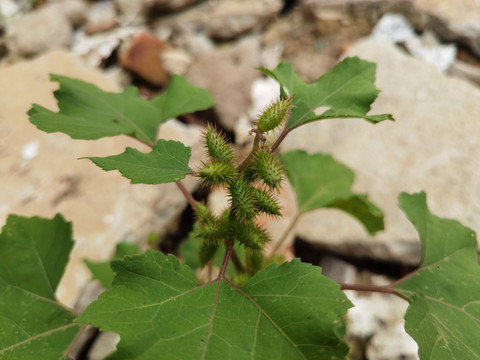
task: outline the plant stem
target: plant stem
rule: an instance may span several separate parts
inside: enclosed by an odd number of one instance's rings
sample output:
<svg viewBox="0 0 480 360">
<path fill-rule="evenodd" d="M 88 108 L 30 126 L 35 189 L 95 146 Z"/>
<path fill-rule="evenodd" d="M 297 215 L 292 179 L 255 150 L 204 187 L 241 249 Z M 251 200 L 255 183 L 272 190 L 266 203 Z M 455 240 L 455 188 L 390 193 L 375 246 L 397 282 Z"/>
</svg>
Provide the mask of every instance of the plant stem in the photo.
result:
<svg viewBox="0 0 480 360">
<path fill-rule="evenodd" d="M 302 213 L 299 212 L 293 219 L 286 230 L 285 231 L 280 239 L 275 245 L 270 252 L 268 259 L 271 259 L 275 254 L 282 246 L 290 232 L 291 232 L 298 221 Z"/>
<path fill-rule="evenodd" d="M 285 128 L 275 142 L 272 146 L 270 151 L 273 153 L 276 151 L 280 144 L 290 131 L 285 126 Z"/>
<path fill-rule="evenodd" d="M 196 202 L 192 195 L 191 194 L 186 188 L 184 184 L 180 181 L 180 180 L 175 183 L 185 197 L 188 202 L 192 208 L 194 210 L 195 210 Z"/>
<path fill-rule="evenodd" d="M 258 151 L 260 146 L 259 146 L 262 134 L 256 133 L 254 140 L 252 149 L 250 153 L 246 159 L 239 165 L 237 169 L 239 173 L 242 173 L 248 166 L 253 160 L 255 156 Z"/>
<path fill-rule="evenodd" d="M 406 301 L 409 301 L 408 297 L 405 296 L 399 292 L 394 289 L 393 289 L 392 285 L 382 286 L 375 285 L 371 284 L 351 284 L 339 283 L 340 287 L 342 291 L 347 290 L 361 291 L 370 292 L 374 292 L 385 293 L 395 295 L 401 298 Z"/>
<path fill-rule="evenodd" d="M 226 242 L 226 250 L 223 258 L 221 267 L 217 279 L 221 279 L 226 277 L 225 276 L 229 260 L 231 256 L 233 249 L 234 245 L 234 241 L 233 240 L 229 240 L 227 241 Z"/>
</svg>

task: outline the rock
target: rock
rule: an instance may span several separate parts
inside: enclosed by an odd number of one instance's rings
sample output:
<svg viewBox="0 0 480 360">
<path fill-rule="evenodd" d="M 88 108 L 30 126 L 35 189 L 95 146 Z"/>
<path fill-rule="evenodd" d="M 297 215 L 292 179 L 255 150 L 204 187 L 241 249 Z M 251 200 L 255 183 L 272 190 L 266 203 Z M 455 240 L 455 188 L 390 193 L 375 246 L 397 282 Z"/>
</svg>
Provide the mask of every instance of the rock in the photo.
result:
<svg viewBox="0 0 480 360">
<path fill-rule="evenodd" d="M 124 26 L 120 27 L 117 27 L 109 31 L 88 35 L 83 31 L 77 31 L 75 34 L 71 50 L 72 53 L 83 58 L 82 59 L 93 67 L 100 67 L 104 61 L 110 57 L 120 46 L 124 42 L 132 41 L 130 40 L 142 30 L 140 28 L 131 26 Z"/>
<path fill-rule="evenodd" d="M 473 50 L 477 56 L 480 55 L 480 8 L 479 4 L 468 0 L 438 0 L 433 3 L 428 0 L 414 0 L 415 5 L 420 11 L 430 15 L 429 23 L 429 27 L 436 33 L 441 36 L 442 40 L 457 41 L 463 42 Z"/>
<path fill-rule="evenodd" d="M 124 20 L 130 23 L 133 22 L 135 23 L 142 22 L 143 18 L 142 17 L 146 0 L 138 0 L 134 1 L 130 0 L 113 0 L 113 2 L 117 11 Z"/>
<path fill-rule="evenodd" d="M 46 6 L 38 10 L 33 11 L 18 19 L 13 25 L 9 35 L 8 45 L 11 52 L 21 56 L 33 56 L 54 48 L 68 48 L 72 40 L 73 30 L 70 22 L 66 17 L 59 14 L 56 6 Z"/>
<path fill-rule="evenodd" d="M 195 3 L 200 1 L 198 0 L 146 0 L 146 8 L 150 11 L 156 12 L 173 11 L 177 11 Z"/>
<path fill-rule="evenodd" d="M 119 25 L 119 20 L 117 19 L 115 6 L 113 2 L 107 1 L 100 2 L 91 4 L 89 9 L 88 16 L 88 20 L 87 24 L 83 27 L 84 32 L 89 35 L 101 32 L 107 31 L 114 28 Z"/>
<path fill-rule="evenodd" d="M 89 360 L 102 360 L 108 358 L 106 357 L 116 350 L 116 346 L 120 340 L 120 336 L 118 334 L 111 332 L 101 332 L 95 341 L 90 352 L 88 356 Z"/>
<path fill-rule="evenodd" d="M 233 0 L 225 0 L 220 2 L 212 2 L 207 16 L 203 25 L 207 34 L 216 39 L 226 40 L 230 40 L 253 30 L 258 30 L 262 28 L 277 15 L 281 10 L 283 5 L 282 1 L 276 0 L 245 0 L 241 1 Z"/>
<path fill-rule="evenodd" d="M 121 51 L 120 60 L 121 65 L 150 83 L 156 86 L 165 87 L 168 83 L 169 79 L 169 75 L 165 68 L 163 67 L 161 59 L 161 53 L 171 46 L 148 33 L 143 32 L 136 36 L 133 40 L 125 49 Z"/>
<path fill-rule="evenodd" d="M 417 343 L 404 331 L 404 322 L 403 317 L 409 303 L 392 295 L 374 293 L 364 294 L 360 294 L 350 291 L 346 291 L 347 296 L 354 305 L 347 313 L 347 338 L 353 350 L 355 347 L 355 343 L 366 344 L 366 352 L 368 360 L 395 360 L 399 359 L 418 360 L 419 358 L 417 354 L 418 348 Z"/>
<path fill-rule="evenodd" d="M 232 131 L 236 122 L 242 114 L 248 113 L 250 102 L 250 92 L 251 86 L 254 80 L 261 76 L 260 72 L 254 69 L 259 65 L 260 57 L 260 44 L 259 39 L 255 37 L 251 37 L 234 44 L 220 47 L 214 51 L 200 55 L 194 63 L 189 68 L 185 75 L 190 82 L 196 86 L 207 89 L 213 97 L 216 103 L 215 109 L 219 117 L 220 124 L 227 130 Z"/>
<path fill-rule="evenodd" d="M 348 53 L 377 63 L 377 87 L 382 90 L 372 109 L 372 113 L 391 113 L 397 118 L 397 122 L 383 122 L 374 126 L 360 119 L 339 119 L 316 122 L 298 128 L 286 137 L 281 150 L 301 148 L 311 152 L 328 152 L 352 169 L 356 175 L 354 187 L 355 191 L 369 194 L 371 200 L 385 212 L 385 230 L 370 238 L 355 220 L 336 210 L 319 210 L 303 215 L 296 229 L 297 235 L 309 241 L 327 244 L 336 250 L 358 256 L 368 256 L 379 259 L 393 260 L 408 264 L 417 264 L 420 258 L 418 236 L 414 228 L 397 205 L 397 197 L 402 191 L 411 192 L 426 191 L 431 212 L 441 217 L 454 218 L 476 231 L 480 231 L 480 205 L 477 200 L 480 196 L 480 189 L 477 182 L 480 158 L 472 155 L 480 152 L 480 130 L 476 120 L 480 118 L 480 90 L 465 81 L 447 76 L 427 63 L 409 56 L 391 44 L 372 39 L 359 42 Z"/>
<path fill-rule="evenodd" d="M 90 12 L 88 7 L 84 1 L 80 0 L 62 0 L 57 2 L 56 2 L 49 5 L 58 16 L 62 15 L 66 17 L 69 21 L 72 26 L 77 27 L 84 24 L 88 17 Z"/>
<path fill-rule="evenodd" d="M 126 146 L 136 147 L 143 151 L 149 150 L 128 137 L 105 138 L 95 141 L 73 140 L 62 133 L 47 134 L 39 130 L 28 121 L 27 113 L 33 102 L 54 110 L 56 103 L 52 91 L 59 85 L 49 81 L 48 74 L 53 72 L 88 81 L 108 91 L 119 91 L 118 85 L 97 70 L 87 67 L 78 59 L 62 51 L 53 51 L 31 61 L 21 62 L 0 68 L 0 175 L 2 182 L 0 193 L 0 223 L 4 224 L 9 213 L 30 216 L 36 215 L 50 218 L 60 211 L 68 221 L 73 221 L 73 230 L 76 241 L 68 266 L 57 291 L 58 300 L 72 308 L 91 276 L 81 259 L 104 260 L 110 257 L 117 242 L 124 240 L 142 243 L 152 231 L 157 231 L 161 237 L 176 225 L 176 220 L 187 204 L 174 183 L 156 186 L 146 185 L 132 185 L 116 171 L 104 172 L 87 160 L 76 160 L 83 156 L 106 156 L 123 152 Z M 202 154 L 200 129 L 186 126 L 173 120 L 162 126 L 161 133 L 170 138 L 177 138 L 194 147 L 192 154 Z M 197 185 L 196 180 L 189 177 L 183 182 L 192 191 Z"/>
</svg>

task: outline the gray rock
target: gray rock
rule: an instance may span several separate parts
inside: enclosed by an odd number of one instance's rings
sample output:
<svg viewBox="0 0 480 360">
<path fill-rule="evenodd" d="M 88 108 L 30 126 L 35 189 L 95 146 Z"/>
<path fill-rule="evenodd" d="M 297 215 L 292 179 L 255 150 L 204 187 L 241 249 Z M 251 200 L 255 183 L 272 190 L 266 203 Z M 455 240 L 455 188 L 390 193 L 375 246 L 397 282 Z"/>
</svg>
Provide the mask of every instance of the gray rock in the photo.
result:
<svg viewBox="0 0 480 360">
<path fill-rule="evenodd" d="M 8 46 L 12 54 L 23 56 L 33 56 L 54 48 L 67 48 L 71 45 L 73 33 L 73 27 L 82 23 L 86 17 L 86 5 L 80 0 L 68 0 L 44 6 L 23 16 L 18 18 L 11 27 L 8 37 Z"/>
<path fill-rule="evenodd" d="M 184 8 L 199 1 L 200 0 L 146 0 L 146 8 L 155 11 L 176 11 Z"/>
<path fill-rule="evenodd" d="M 219 116 L 219 120 L 222 126 L 231 131 L 234 127 L 234 125 L 242 114 L 248 113 L 250 102 L 250 89 L 252 84 L 255 79 L 261 76 L 260 72 L 254 69 L 258 66 L 260 59 L 260 42 L 258 38 L 254 37 L 250 37 L 231 45 L 221 47 L 211 52 L 200 55 L 197 59 L 190 67 L 185 75 L 190 82 L 196 86 L 207 89 L 213 97 L 216 103 L 215 108 Z"/>
<path fill-rule="evenodd" d="M 60 301 L 68 306 L 73 306 L 91 276 L 81 259 L 104 260 L 110 257 L 117 242 L 122 240 L 142 242 L 146 240 L 149 233 L 159 231 L 161 236 L 176 226 L 176 221 L 187 203 L 174 183 L 157 186 L 145 185 L 132 185 L 117 172 L 104 172 L 87 160 L 76 160 L 83 156 L 106 156 L 123 152 L 126 146 L 136 147 L 143 151 L 149 150 L 127 137 L 106 138 L 95 141 L 74 140 L 61 133 L 47 134 L 39 130 L 28 121 L 27 112 L 33 102 L 54 110 L 56 105 L 52 92 L 59 85 L 49 81 L 48 74 L 53 72 L 88 81 L 108 91 L 119 91 L 119 86 L 105 75 L 86 66 L 76 58 L 62 51 L 53 51 L 33 61 L 20 62 L 0 69 L 0 175 L 2 182 L 0 192 L 0 223 L 4 223 L 9 213 L 30 216 L 36 215 L 50 218 L 60 212 L 73 223 L 75 243 L 71 258 L 57 292 Z M 196 157 L 192 159 L 192 167 L 203 152 L 199 147 L 201 143 L 201 129 L 187 126 L 173 120 L 162 126 L 161 137 L 180 140 L 193 148 L 192 152 Z M 192 191 L 198 183 L 191 178 L 186 178 L 184 184 Z"/>
<path fill-rule="evenodd" d="M 298 128 L 288 136 L 283 144 L 282 150 L 301 148 L 311 152 L 328 152 L 355 171 L 356 175 L 354 190 L 366 193 L 385 213 L 385 230 L 374 237 L 369 237 L 355 220 L 335 210 L 319 210 L 304 215 L 296 228 L 299 236 L 313 242 L 328 244 L 340 251 L 415 264 L 419 259 L 419 248 L 418 235 L 397 204 L 397 197 L 400 192 L 426 191 L 430 208 L 433 213 L 442 217 L 455 218 L 479 233 L 480 227 L 480 189 L 478 185 L 480 157 L 472 155 L 480 152 L 480 128 L 477 121 L 480 117 L 480 90 L 465 81 L 447 76 L 434 67 L 418 59 L 409 57 L 393 45 L 376 40 L 366 40 L 355 45 L 349 53 L 377 63 L 377 87 L 382 91 L 372 109 L 372 113 L 390 112 L 397 118 L 397 122 L 384 122 L 374 126 L 360 119 L 340 119 L 315 122 Z"/>
<path fill-rule="evenodd" d="M 118 13 L 122 16 L 122 18 L 129 22 L 133 22 L 135 23 L 142 22 L 143 18 L 143 13 L 146 0 L 138 0 L 134 1 L 130 0 L 112 0 L 116 8 Z"/>
<path fill-rule="evenodd" d="M 278 14 L 282 8 L 282 1 L 276 0 L 245 0 L 241 1 L 233 0 L 223 0 L 225 1 L 212 2 L 207 17 L 205 17 L 204 27 L 206 32 L 213 38 L 225 40 L 236 38 L 241 35 L 249 32 L 253 30 L 257 30 L 262 28 Z"/>
<path fill-rule="evenodd" d="M 462 42 L 469 46 L 478 55 L 480 55 L 480 3 L 466 0 L 438 0 L 434 2 L 427 0 L 413 0 L 416 6 L 420 11 L 429 15 L 429 27 L 445 40 L 454 40 Z"/>
</svg>

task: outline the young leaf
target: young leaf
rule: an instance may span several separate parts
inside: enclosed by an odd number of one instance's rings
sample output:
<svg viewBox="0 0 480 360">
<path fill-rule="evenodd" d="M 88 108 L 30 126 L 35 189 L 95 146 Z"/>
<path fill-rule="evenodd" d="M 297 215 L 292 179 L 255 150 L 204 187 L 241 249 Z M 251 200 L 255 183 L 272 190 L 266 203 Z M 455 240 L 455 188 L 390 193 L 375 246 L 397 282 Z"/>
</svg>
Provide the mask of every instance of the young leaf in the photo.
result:
<svg viewBox="0 0 480 360">
<path fill-rule="evenodd" d="M 55 292 L 68 260 L 73 244 L 70 224 L 59 215 L 50 220 L 37 217 L 27 218 L 10 214 L 0 236 L 0 359 L 66 359 L 68 349 L 82 326 L 72 322 L 76 315 L 55 301 Z"/>
<path fill-rule="evenodd" d="M 140 183 L 147 184 L 158 184 L 171 182 L 175 182 L 184 178 L 187 174 L 193 171 L 187 166 L 191 155 L 191 148 L 184 145 L 183 143 L 175 141 L 168 141 L 160 139 L 153 147 L 151 152 L 147 153 L 143 153 L 135 149 L 128 147 L 122 154 L 105 157 L 86 157 L 106 171 L 117 170 L 125 177 L 131 180 L 132 184 Z"/>
<path fill-rule="evenodd" d="M 84 262 L 87 266 L 93 275 L 93 279 L 99 280 L 105 289 L 111 288 L 111 286 L 113 279 L 113 273 L 110 266 L 111 260 L 104 261 L 98 262 L 92 261 L 88 259 L 84 259 Z M 141 251 L 140 247 L 136 244 L 132 243 L 122 242 L 117 244 L 115 253 L 112 260 L 121 259 L 128 255 L 135 255 L 140 253 Z"/>
<path fill-rule="evenodd" d="M 400 206 L 417 229 L 422 245 L 422 261 L 420 270 L 397 284 L 394 288 L 408 297 L 410 304 L 405 317 L 405 329 L 419 344 L 419 354 L 422 360 L 480 359 L 480 345 L 479 341 L 480 327 L 480 270 L 477 257 L 477 245 L 475 233 L 455 220 L 443 219 L 431 214 L 427 206 L 425 192 L 414 194 L 402 193 L 399 197 Z"/>
<path fill-rule="evenodd" d="M 374 86 L 376 64 L 354 57 L 345 59 L 328 72 L 312 83 L 305 83 L 298 76 L 290 63 L 286 62 L 280 64 L 273 70 L 259 68 L 263 73 L 275 79 L 280 83 L 283 95 L 287 92 L 294 96 L 293 107 L 287 128 L 291 130 L 296 127 L 312 121 L 330 118 L 343 118 L 347 117 L 362 118 L 370 122 L 375 123 L 385 120 L 394 120 L 392 115 L 388 114 L 372 115 L 367 115 L 371 105 L 380 91 Z M 314 111 L 320 107 L 330 107 L 327 111 L 316 115 Z"/>
<path fill-rule="evenodd" d="M 312 154 L 299 150 L 285 152 L 281 157 L 288 179 L 296 193 L 300 214 L 319 208 L 335 208 L 343 211 L 358 219 L 370 235 L 384 229 L 383 212 L 374 204 L 369 201 L 366 195 L 353 193 L 351 189 L 354 178 L 354 173 L 344 165 L 336 161 L 329 155 L 318 153 Z"/>
<path fill-rule="evenodd" d="M 173 76 L 171 86 L 165 93 L 156 98 L 149 101 L 140 98 L 138 91 L 135 87 L 128 87 L 121 93 L 115 93 L 105 92 L 93 85 L 82 81 L 58 75 L 50 75 L 51 80 L 59 82 L 61 87 L 54 93 L 58 101 L 59 112 L 53 112 L 37 104 L 33 105 L 29 112 L 31 122 L 44 132 L 62 132 L 76 139 L 83 139 L 90 140 L 124 134 L 132 136 L 150 145 L 154 144 L 157 131 L 159 125 L 169 119 L 182 114 L 205 109 L 213 105 L 212 97 L 204 90 L 193 87 L 183 78 L 179 76 Z"/>
<path fill-rule="evenodd" d="M 198 111 L 207 109 L 215 105 L 212 97 L 206 90 L 192 86 L 183 76 L 179 75 L 173 74 L 171 78 L 167 91 L 153 99 L 149 102 L 160 111 L 160 121 L 163 123 L 182 114 L 191 113 Z"/>
<path fill-rule="evenodd" d="M 167 256 L 155 251 L 149 251 L 145 254 L 113 262 L 112 267 L 116 274 L 112 290 L 103 293 L 77 320 L 120 334 L 121 340 L 112 359 L 157 359 L 168 354 L 168 358 L 185 359 L 300 359 L 344 359 L 348 350 L 343 339 L 345 331 L 342 317 L 351 305 L 336 283 L 321 275 L 321 269 L 295 260 L 280 266 L 273 265 L 256 274 L 240 289 L 224 278 L 198 287 L 193 271 L 172 256 Z"/>
</svg>

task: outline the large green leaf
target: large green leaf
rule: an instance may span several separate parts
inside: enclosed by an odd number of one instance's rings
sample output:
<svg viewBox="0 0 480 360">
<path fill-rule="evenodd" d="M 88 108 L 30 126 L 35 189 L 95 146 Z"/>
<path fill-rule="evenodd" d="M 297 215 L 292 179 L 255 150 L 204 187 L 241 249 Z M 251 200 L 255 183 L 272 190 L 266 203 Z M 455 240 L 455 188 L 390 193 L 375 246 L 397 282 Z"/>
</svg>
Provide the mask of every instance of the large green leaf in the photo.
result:
<svg viewBox="0 0 480 360">
<path fill-rule="evenodd" d="M 397 284 L 395 288 L 409 298 L 410 304 L 406 316 L 405 329 L 418 343 L 421 360 L 459 360 L 480 358 L 480 268 L 477 261 L 477 244 L 475 234 L 472 230 L 453 220 L 440 218 L 430 213 L 426 201 L 426 196 L 424 192 L 410 195 L 402 193 L 399 198 L 400 206 L 415 226 L 419 234 L 422 245 L 422 265 L 419 271 Z"/>
<path fill-rule="evenodd" d="M 191 148 L 186 146 L 180 142 L 174 141 L 168 141 L 160 139 L 153 147 L 151 152 L 147 153 L 143 153 L 135 149 L 128 147 L 122 154 L 105 157 L 87 157 L 98 166 L 106 171 L 117 170 L 125 177 L 131 180 L 131 183 L 156 184 L 175 182 L 184 178 L 187 174 L 193 171 L 187 166 L 191 155 Z"/>
<path fill-rule="evenodd" d="M 183 77 L 176 75 L 172 76 L 171 85 L 165 93 L 149 101 L 140 98 L 138 91 L 135 87 L 128 87 L 121 93 L 115 93 L 105 92 L 93 85 L 79 80 L 57 75 L 51 75 L 51 80 L 59 82 L 61 87 L 54 93 L 58 101 L 59 112 L 53 112 L 37 104 L 33 105 L 29 112 L 31 122 L 44 132 L 62 132 L 76 139 L 84 139 L 89 140 L 119 135 L 123 134 L 132 136 L 150 145 L 154 144 L 159 124 L 169 119 L 182 114 L 205 109 L 214 105 L 211 96 L 204 90 L 191 86 Z"/>
<path fill-rule="evenodd" d="M 290 63 L 286 62 L 280 64 L 273 70 L 259 69 L 280 83 L 283 92 L 294 96 L 292 113 L 287 128 L 291 129 L 312 121 L 330 118 L 343 118 L 347 117 L 362 118 L 374 124 L 384 120 L 394 120 L 392 114 L 367 115 L 371 105 L 380 91 L 374 86 L 376 64 L 354 57 L 348 57 L 338 64 L 331 70 L 320 77 L 314 83 L 305 83 L 298 76 Z M 326 111 L 316 114 L 315 109 L 329 107 Z"/>
<path fill-rule="evenodd" d="M 366 195 L 353 193 L 351 189 L 354 179 L 354 173 L 344 165 L 334 160 L 332 156 L 320 153 L 310 154 L 301 150 L 293 150 L 280 155 L 284 165 L 288 179 L 296 193 L 300 214 L 316 209 L 325 208 L 335 208 L 344 211 L 357 219 L 371 235 L 384 228 L 383 215 L 382 211 L 370 201 Z"/>
<path fill-rule="evenodd" d="M 27 218 L 10 214 L 0 236 L 0 359 L 55 359 L 66 358 L 66 352 L 79 331 L 81 326 L 72 322 L 76 315 L 55 301 L 55 292 L 69 257 L 73 244 L 71 233 L 71 224 L 67 222 L 59 215 L 50 220 L 37 217 Z"/>
<path fill-rule="evenodd" d="M 105 289 L 110 288 L 113 280 L 113 272 L 111 269 L 111 261 L 117 259 L 121 259 L 128 255 L 135 255 L 141 253 L 141 249 L 137 244 L 133 243 L 121 242 L 116 245 L 116 250 L 114 255 L 112 259 L 113 260 L 102 261 L 92 261 L 88 259 L 84 259 L 84 262 L 89 269 L 93 276 L 93 279 L 100 281 L 100 282 Z"/>
<path fill-rule="evenodd" d="M 120 334 L 121 340 L 112 359 L 269 359 L 344 359 L 348 350 L 343 340 L 345 329 L 342 317 L 351 305 L 335 283 L 322 275 L 320 268 L 301 263 L 297 260 L 279 266 L 273 265 L 258 273 L 240 289 L 227 280 L 222 279 L 199 286 L 191 269 L 185 265 L 181 265 L 174 256 L 167 256 L 151 250 L 143 255 L 126 258 L 111 264 L 115 274 L 113 289 L 104 293 L 79 317 L 78 321 L 92 324 L 104 330 L 109 330 Z"/>
</svg>

